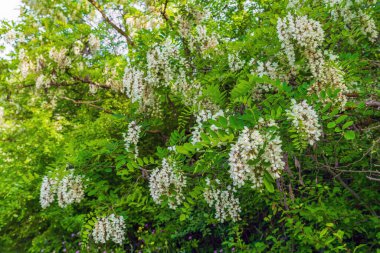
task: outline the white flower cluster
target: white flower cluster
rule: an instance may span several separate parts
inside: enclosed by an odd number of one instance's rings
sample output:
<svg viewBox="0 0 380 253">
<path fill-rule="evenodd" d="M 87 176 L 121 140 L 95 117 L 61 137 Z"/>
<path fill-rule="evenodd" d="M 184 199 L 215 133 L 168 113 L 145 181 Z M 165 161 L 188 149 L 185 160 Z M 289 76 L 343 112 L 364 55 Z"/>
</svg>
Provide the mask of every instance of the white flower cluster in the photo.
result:
<svg viewBox="0 0 380 253">
<path fill-rule="evenodd" d="M 120 245 L 122 245 L 125 238 L 125 222 L 123 216 L 118 216 L 118 217 L 113 214 L 112 214 L 107 217 L 103 218 L 98 218 L 96 223 L 95 224 L 92 232 L 92 236 L 96 244 L 97 243 L 106 243 L 106 241 L 111 240 L 116 243 Z"/>
<path fill-rule="evenodd" d="M 151 29 L 159 28 L 163 21 L 161 15 L 157 15 L 153 10 L 150 14 L 146 13 L 144 15 L 140 16 L 132 16 L 125 19 L 126 23 L 128 26 L 128 30 L 130 34 L 130 36 L 134 37 L 137 32 L 142 29 L 153 30 Z"/>
<path fill-rule="evenodd" d="M 0 105 L 0 124 L 1 126 L 3 122 L 4 112 L 4 107 L 1 107 Z"/>
<path fill-rule="evenodd" d="M 123 91 L 123 83 L 121 79 L 117 70 L 117 65 L 112 67 L 112 68 L 107 64 L 106 64 L 104 69 L 103 74 L 105 81 L 105 85 L 116 91 Z"/>
<path fill-rule="evenodd" d="M 298 45 L 302 49 L 304 54 L 308 61 L 310 70 L 312 75 L 316 81 L 314 85 L 310 88 L 309 92 L 314 92 L 320 97 L 320 92 L 330 88 L 335 89 L 339 89 L 338 99 L 332 102 L 339 103 L 343 109 L 347 99 L 344 93 L 348 90 L 343 80 L 343 73 L 336 68 L 328 66 L 325 62 L 325 58 L 321 49 L 319 49 L 324 39 L 324 32 L 319 22 L 309 19 L 305 16 L 299 17 L 293 17 L 290 13 L 283 19 L 279 19 L 277 26 L 277 33 L 289 62 L 294 71 L 295 65 L 295 45 Z"/>
<path fill-rule="evenodd" d="M 340 104 L 341 108 L 343 109 L 347 101 L 347 98 L 345 94 L 348 90 L 343 77 L 343 72 L 338 68 L 334 66 L 328 66 L 326 63 L 322 72 L 317 80 L 309 89 L 309 93 L 313 93 L 317 94 L 319 98 L 323 103 L 327 103 L 332 102 Z M 326 89 L 330 89 L 334 90 L 339 89 L 338 96 L 337 100 L 333 100 L 327 95 L 323 100 L 320 95 L 322 91 L 326 91 Z"/>
<path fill-rule="evenodd" d="M 143 71 L 140 70 L 135 67 L 131 67 L 129 64 L 125 69 L 124 73 L 123 84 L 127 97 L 131 99 L 132 103 L 137 102 L 141 102 L 143 97 L 144 91 L 144 75 Z"/>
<path fill-rule="evenodd" d="M 150 193 L 155 203 L 160 204 L 162 201 L 162 197 L 164 196 L 168 197 L 169 205 L 170 208 L 174 209 L 181 204 L 184 198 L 183 189 L 186 185 L 186 179 L 184 175 L 176 169 L 176 165 L 174 162 L 171 164 L 164 158 L 162 161 L 162 169 L 157 168 L 153 171 L 150 177 L 149 181 Z"/>
<path fill-rule="evenodd" d="M 57 192 L 58 205 L 63 208 L 75 202 L 76 203 L 80 203 L 84 196 L 84 189 L 82 181 L 82 176 L 76 176 L 71 172 L 70 174 L 66 176 L 60 181 L 58 185 Z"/>
<path fill-rule="evenodd" d="M 141 112 L 147 112 L 149 111 L 157 116 L 160 115 L 158 102 L 154 94 L 153 86 L 147 84 L 146 79 L 144 75 L 144 72 L 136 67 L 132 67 L 131 65 L 127 65 L 124 71 L 123 84 L 124 90 L 128 98 L 130 98 L 132 102 L 138 102 L 140 107 L 139 108 Z"/>
<path fill-rule="evenodd" d="M 46 176 L 44 176 L 40 191 L 40 203 L 42 208 L 44 209 L 48 207 L 53 201 L 54 203 L 54 195 L 56 191 L 56 187 L 57 181 L 54 179 L 49 178 Z"/>
<path fill-rule="evenodd" d="M 38 76 L 36 80 L 36 88 L 39 89 L 44 88 L 49 86 L 50 80 L 42 74 Z"/>
<path fill-rule="evenodd" d="M 296 17 L 289 13 L 284 19 L 279 18 L 277 25 L 277 32 L 278 36 L 289 62 L 290 65 L 293 69 L 295 66 L 295 45 L 297 45 L 304 50 L 305 55 L 307 56 L 309 61 L 310 67 L 315 69 L 315 76 L 318 72 L 318 67 L 312 65 L 321 64 L 315 60 L 320 59 L 314 56 L 314 54 L 318 54 L 319 48 L 324 40 L 324 32 L 320 23 L 312 19 L 310 19 L 306 16 Z"/>
<path fill-rule="evenodd" d="M 292 122 L 292 124 L 295 128 L 299 134 L 306 134 L 306 141 L 311 145 L 317 142 L 320 138 L 322 134 L 321 126 L 318 122 L 318 117 L 314 109 L 310 106 L 309 106 L 305 100 L 298 104 L 293 98 L 291 108 L 287 112 L 288 117 Z"/>
<path fill-rule="evenodd" d="M 378 37 L 378 33 L 374 19 L 362 10 L 356 11 L 358 10 L 353 9 L 354 4 L 361 4 L 363 1 L 358 0 L 354 1 L 350 0 L 351 1 L 337 0 L 324 0 L 325 6 L 332 9 L 330 13 L 332 17 L 336 20 L 340 17 L 342 18 L 347 27 L 354 27 L 354 24 L 357 23 L 361 26 L 361 30 L 364 35 L 368 36 L 369 40 L 374 43 Z M 365 1 L 367 5 L 371 3 L 371 1 Z M 376 0 L 372 2 L 372 4 L 376 4 Z M 368 7 L 370 6 L 366 6 L 366 9 L 372 9 Z"/>
<path fill-rule="evenodd" d="M 78 40 L 79 41 L 74 42 L 73 49 L 73 53 L 76 55 L 80 55 L 84 47 L 84 46 L 82 42 Z"/>
<path fill-rule="evenodd" d="M 252 184 L 252 188 L 260 189 L 263 184 L 263 178 L 266 170 L 273 178 L 278 178 L 280 175 L 284 167 L 284 163 L 282 160 L 282 149 L 281 145 L 282 143 L 279 137 L 275 135 L 275 132 L 267 130 L 263 135 L 258 129 L 250 129 L 246 126 L 241 133 L 236 143 L 232 145 L 229 155 L 230 175 L 234 183 L 238 188 L 244 185 L 246 180 L 250 180 Z M 268 127 L 274 126 L 274 122 L 269 122 Z M 261 152 L 263 152 L 263 156 L 260 157 Z M 266 125 L 262 121 L 260 124 Z"/>
<path fill-rule="evenodd" d="M 46 63 L 46 61 L 43 55 L 38 55 L 36 59 L 36 67 L 35 67 L 37 72 L 40 72 L 44 70 Z"/>
<path fill-rule="evenodd" d="M 239 199 L 235 197 L 236 189 L 228 185 L 226 190 L 222 190 L 218 188 L 212 187 L 208 178 L 206 180 L 208 187 L 204 191 L 204 196 L 205 200 L 209 206 L 215 208 L 216 212 L 214 217 L 222 223 L 229 217 L 235 222 L 241 219 L 239 215 L 241 211 Z M 217 180 L 217 185 L 221 183 Z"/>
<path fill-rule="evenodd" d="M 161 46 L 159 45 L 154 46 L 147 54 L 147 74 L 145 79 L 149 87 L 169 87 L 173 93 L 183 95 L 185 99 L 184 103 L 190 106 L 194 104 L 199 96 L 200 90 L 199 86 L 192 84 L 187 75 L 188 64 L 185 59 L 179 55 L 179 49 L 177 45 L 173 44 L 169 37 Z M 136 80 L 140 80 L 141 75 L 139 74 Z M 133 77 L 129 77 L 130 80 Z M 135 83 L 136 87 L 137 83 Z"/>
<path fill-rule="evenodd" d="M 91 52 L 93 53 L 97 51 L 98 49 L 99 51 L 100 46 L 100 42 L 99 38 L 92 34 L 91 33 L 88 39 L 89 47 Z"/>
<path fill-rule="evenodd" d="M 279 67 L 277 62 L 265 61 L 267 62 L 258 61 L 256 62 L 253 58 L 250 63 L 250 65 L 254 68 L 250 71 L 252 75 L 256 75 L 260 77 L 266 76 L 270 78 L 271 80 L 275 80 L 279 79 L 283 81 L 287 81 L 288 77 L 282 74 L 280 74 Z M 258 101 L 262 99 L 265 93 L 274 92 L 277 90 L 274 86 L 268 83 L 257 83 L 252 90 L 251 94 L 254 101 Z"/>
<path fill-rule="evenodd" d="M 35 67 L 33 63 L 31 62 L 29 58 L 26 54 L 24 49 L 20 49 L 18 57 L 20 61 L 19 69 L 20 68 L 21 75 L 24 79 L 25 78 L 31 73 L 35 71 Z"/>
<path fill-rule="evenodd" d="M 57 64 L 60 69 L 62 69 L 70 65 L 71 63 L 70 57 L 69 59 L 66 54 L 67 54 L 68 50 L 64 48 L 57 50 L 54 46 L 49 52 L 49 57 Z"/>
<path fill-rule="evenodd" d="M 192 144 L 196 144 L 196 143 L 200 142 L 201 138 L 201 133 L 203 130 L 203 123 L 209 120 L 217 120 L 217 118 L 222 117 L 224 117 L 224 113 L 223 110 L 221 110 L 217 111 L 214 115 L 210 110 L 201 110 L 197 116 L 196 117 L 196 122 L 197 124 L 192 132 Z M 214 125 L 213 124 L 210 128 L 214 131 L 218 130 L 218 128 Z"/>
<path fill-rule="evenodd" d="M 133 145 L 134 147 L 134 152 L 136 159 L 138 155 L 138 147 L 137 145 L 138 143 L 141 130 L 141 126 L 140 126 L 134 121 L 133 121 L 129 123 L 128 128 L 128 132 L 123 134 L 125 145 L 124 143 L 126 151 L 130 152 L 130 146 Z"/>
<path fill-rule="evenodd" d="M 289 0 L 288 3 L 287 8 L 290 9 L 297 9 L 301 6 L 303 5 L 305 0 Z"/>
<path fill-rule="evenodd" d="M 215 33 L 213 33 L 210 35 L 207 34 L 207 30 L 206 26 L 202 25 L 197 25 L 195 31 L 196 31 L 195 36 L 194 36 L 189 33 L 188 34 L 189 46 L 191 51 L 194 52 L 198 50 L 203 54 L 206 50 L 214 48 L 218 46 L 218 39 Z"/>
<path fill-rule="evenodd" d="M 244 68 L 246 62 L 240 58 L 237 52 L 235 52 L 228 55 L 228 61 L 229 67 L 232 72 L 236 72 Z"/>
<path fill-rule="evenodd" d="M 192 16 L 196 18 L 193 20 L 187 20 L 186 15 L 182 16 L 177 16 L 177 20 L 180 34 L 188 43 L 190 51 L 198 53 L 199 52 L 203 54 L 208 50 L 217 47 L 219 43 L 217 35 L 214 33 L 208 34 L 207 27 L 201 23 L 207 22 L 206 19 L 210 17 L 210 13 L 193 9 L 193 8 L 189 7 L 187 11 Z M 194 31 L 191 27 L 195 27 Z"/>
<path fill-rule="evenodd" d="M 269 61 L 265 62 L 258 61 L 257 64 L 258 64 L 257 69 L 257 70 L 253 72 L 255 73 L 260 77 L 267 76 L 273 80 L 278 78 L 278 74 L 277 71 L 278 67 L 278 63 Z"/>
<path fill-rule="evenodd" d="M 146 79 L 148 83 L 152 85 L 157 87 L 162 86 L 168 87 L 175 78 L 176 70 L 171 63 L 174 61 L 178 61 L 183 63 L 183 58 L 178 59 L 178 47 L 172 43 L 169 37 L 162 46 L 157 45 L 147 52 L 147 75 Z"/>
<path fill-rule="evenodd" d="M 374 19 L 372 18 L 367 14 L 360 10 L 358 13 L 360 19 L 361 29 L 361 30 L 363 34 L 368 36 L 369 40 L 374 43 L 377 39 L 378 37 L 378 33 Z"/>
<path fill-rule="evenodd" d="M 63 208 L 75 202 L 78 203 L 83 199 L 84 195 L 84 187 L 82 181 L 82 176 L 75 176 L 72 171 L 66 176 L 63 179 L 59 181 L 56 179 L 48 178 L 46 175 L 43 179 L 40 191 L 40 203 L 42 208 L 47 208 L 53 202 L 55 198 L 55 193 L 57 196 L 59 206 Z"/>
</svg>

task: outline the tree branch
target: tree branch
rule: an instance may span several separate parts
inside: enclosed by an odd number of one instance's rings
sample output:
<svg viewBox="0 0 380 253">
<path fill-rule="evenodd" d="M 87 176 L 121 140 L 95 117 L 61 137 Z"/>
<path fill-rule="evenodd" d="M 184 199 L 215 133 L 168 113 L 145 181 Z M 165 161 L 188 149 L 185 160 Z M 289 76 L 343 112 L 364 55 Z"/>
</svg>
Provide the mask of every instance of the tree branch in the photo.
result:
<svg viewBox="0 0 380 253">
<path fill-rule="evenodd" d="M 167 6 L 168 2 L 168 0 L 166 0 L 164 4 L 163 8 L 161 12 L 162 15 L 165 20 L 168 21 L 169 19 L 166 13 Z"/>
<path fill-rule="evenodd" d="M 358 193 L 355 192 L 352 188 L 348 186 L 340 176 L 340 175 L 336 173 L 331 169 L 333 168 L 329 166 L 326 157 L 323 157 L 325 161 L 326 165 L 325 167 L 329 173 L 337 179 L 344 188 L 350 192 L 352 196 L 368 210 L 372 215 L 377 216 L 377 215 L 373 209 L 365 203 Z"/>
<path fill-rule="evenodd" d="M 88 0 L 100 13 L 105 21 L 109 24 L 120 34 L 126 38 L 128 44 L 132 46 L 134 46 L 135 45 L 130 36 L 123 30 L 114 23 L 106 14 L 102 9 L 100 5 L 94 0 Z"/>
<path fill-rule="evenodd" d="M 366 102 L 366 106 L 371 107 L 377 108 L 379 111 L 380 107 L 380 102 L 378 101 L 370 100 Z"/>
<path fill-rule="evenodd" d="M 59 98 L 70 101 L 74 103 L 75 104 L 84 104 L 89 106 L 103 111 L 110 114 L 115 114 L 110 110 L 106 109 L 100 106 L 92 104 L 93 102 L 97 102 L 95 101 L 90 101 L 76 100 L 63 96 Z"/>
</svg>

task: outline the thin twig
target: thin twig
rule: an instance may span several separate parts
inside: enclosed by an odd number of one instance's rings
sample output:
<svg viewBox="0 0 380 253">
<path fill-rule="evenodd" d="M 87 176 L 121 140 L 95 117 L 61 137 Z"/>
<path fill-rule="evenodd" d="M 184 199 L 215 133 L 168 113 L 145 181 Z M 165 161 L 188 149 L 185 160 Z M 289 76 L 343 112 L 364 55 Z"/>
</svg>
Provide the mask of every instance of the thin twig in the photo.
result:
<svg viewBox="0 0 380 253">
<path fill-rule="evenodd" d="M 380 182 L 380 178 L 374 178 L 369 176 L 365 176 L 370 180 L 376 181 Z"/>
<path fill-rule="evenodd" d="M 348 186 L 340 176 L 340 175 L 335 173 L 329 165 L 328 167 L 328 162 L 326 157 L 323 157 L 326 163 L 326 165 L 325 167 L 330 174 L 334 176 L 346 190 L 348 190 L 351 194 L 353 196 L 360 202 L 358 203 L 362 203 L 362 204 L 372 215 L 377 216 L 377 215 L 363 200 L 359 195 L 359 194 L 354 191 L 353 189 Z"/>
<path fill-rule="evenodd" d="M 103 111 L 110 114 L 115 114 L 110 110 L 106 109 L 100 106 L 92 104 L 93 102 L 97 102 L 95 101 L 90 101 L 74 100 L 74 99 L 63 96 L 59 98 L 70 101 L 74 103 L 75 104 L 84 104 L 89 106 Z"/>
<path fill-rule="evenodd" d="M 123 30 L 114 23 L 106 14 L 103 10 L 101 6 L 94 0 L 88 0 L 101 14 L 105 21 L 109 24 L 120 34 L 126 38 L 128 44 L 132 46 L 134 46 L 135 45 L 130 36 Z"/>
</svg>

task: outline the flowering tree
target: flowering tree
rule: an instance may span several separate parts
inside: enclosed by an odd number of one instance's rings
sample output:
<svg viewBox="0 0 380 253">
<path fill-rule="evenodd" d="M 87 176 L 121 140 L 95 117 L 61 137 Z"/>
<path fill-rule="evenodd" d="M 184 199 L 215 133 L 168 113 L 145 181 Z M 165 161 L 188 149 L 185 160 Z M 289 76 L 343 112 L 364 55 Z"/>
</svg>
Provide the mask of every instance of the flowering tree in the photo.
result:
<svg viewBox="0 0 380 253">
<path fill-rule="evenodd" d="M 0 218 L 0 248 L 6 251 L 121 252 L 202 251 L 275 252 L 354 251 L 371 252 L 378 246 L 379 212 L 379 130 L 378 45 L 379 5 L 376 1 L 346 0 L 233 1 L 219 0 L 212 1 L 66 0 L 24 0 L 19 21 L 11 23 L 4 21 L 1 27 L 1 40 L 13 47 L 12 51 L 1 59 L 0 132 L 1 203 Z"/>
</svg>

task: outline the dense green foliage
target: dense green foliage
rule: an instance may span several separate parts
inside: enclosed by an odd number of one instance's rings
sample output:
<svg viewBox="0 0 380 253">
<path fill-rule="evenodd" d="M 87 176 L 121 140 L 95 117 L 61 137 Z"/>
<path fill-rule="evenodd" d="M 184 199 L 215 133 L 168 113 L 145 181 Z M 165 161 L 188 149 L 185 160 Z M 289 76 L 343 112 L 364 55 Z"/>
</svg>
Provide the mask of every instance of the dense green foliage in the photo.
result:
<svg viewBox="0 0 380 253">
<path fill-rule="evenodd" d="M 14 49 L 0 61 L 0 252 L 216 252 L 362 252 L 380 252 L 380 168 L 379 153 L 380 139 L 379 38 L 378 34 L 380 5 L 377 1 L 313 0 L 286 1 L 266 0 L 248 1 L 216 0 L 212 1 L 156 0 L 24 0 L 20 17 L 17 22 L 2 22 L 0 35 Z M 41 208 L 40 195 L 44 176 L 63 180 L 70 169 L 83 177 L 84 195 L 80 202 L 61 207 L 56 200 L 45 208 Z M 125 239 L 121 245 L 108 240 L 104 245 L 95 243 L 92 232 L 99 217 L 112 215 L 123 216 L 125 223 Z M 162 193 L 159 201 L 152 198 L 153 175 L 163 171 L 167 160 L 176 181 L 187 178 L 184 186 L 170 185 L 167 194 Z M 232 197 L 227 202 L 207 203 L 206 194 L 216 188 Z M 237 148 L 236 157 L 244 156 L 244 146 L 259 141 L 256 154 L 251 148 L 246 163 L 233 163 L 233 147 Z M 237 170 L 243 165 L 253 171 L 240 185 L 234 176 L 233 165 Z M 129 142 L 124 134 L 131 131 L 131 121 L 142 127 L 137 142 Z M 298 32 L 290 29 L 289 13 L 298 22 L 295 29 L 302 29 L 304 22 L 310 22 L 309 30 Z M 291 109 L 303 101 L 306 114 L 301 117 L 296 126 L 297 114 Z M 238 146 L 245 130 L 257 133 L 256 137 Z M 218 204 L 227 215 L 224 219 L 217 216 Z M 273 161 L 280 154 L 278 174 Z M 281 23 L 285 24 L 283 28 L 285 39 L 280 37 Z M 310 134 L 309 122 L 317 128 Z M 235 218 L 229 211 L 240 209 Z"/>
</svg>

